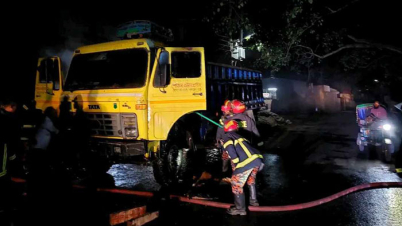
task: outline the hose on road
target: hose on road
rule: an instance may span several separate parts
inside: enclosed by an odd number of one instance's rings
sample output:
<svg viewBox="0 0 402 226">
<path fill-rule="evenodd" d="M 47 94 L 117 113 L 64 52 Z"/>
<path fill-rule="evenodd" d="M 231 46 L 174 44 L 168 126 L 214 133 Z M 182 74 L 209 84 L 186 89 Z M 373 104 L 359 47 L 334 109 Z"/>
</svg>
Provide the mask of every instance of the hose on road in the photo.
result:
<svg viewBox="0 0 402 226">
<path fill-rule="evenodd" d="M 366 190 L 384 188 L 402 188 L 402 182 L 379 182 L 375 183 L 364 184 L 352 187 L 337 193 L 324 198 L 305 203 L 281 206 L 260 206 L 256 207 L 252 206 L 249 206 L 249 210 L 253 212 L 272 212 L 291 211 L 304 209 L 313 207 L 321 205 L 335 200 L 349 194 Z M 170 195 L 170 199 L 175 199 L 183 202 L 207 206 L 219 208 L 229 208 L 233 204 L 212 201 L 196 199 L 192 199 L 187 197 L 176 195 Z M 122 194 L 139 196 L 146 197 L 153 197 L 155 193 L 143 191 L 135 191 L 124 189 L 110 189 L 98 188 L 97 191 L 118 194 Z M 27 182 L 23 179 L 17 178 L 12 178 L 13 181 L 17 183 L 23 183 Z M 85 187 L 77 185 L 72 186 L 78 189 L 84 189 Z"/>
</svg>

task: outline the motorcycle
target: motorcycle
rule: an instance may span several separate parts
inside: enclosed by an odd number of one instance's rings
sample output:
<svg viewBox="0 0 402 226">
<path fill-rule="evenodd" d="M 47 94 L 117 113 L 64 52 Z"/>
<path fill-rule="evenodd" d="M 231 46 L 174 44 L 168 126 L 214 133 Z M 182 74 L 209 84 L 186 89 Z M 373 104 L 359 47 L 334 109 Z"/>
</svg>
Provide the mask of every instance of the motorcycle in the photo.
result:
<svg viewBox="0 0 402 226">
<path fill-rule="evenodd" d="M 374 115 L 370 113 L 371 108 L 372 104 L 367 104 L 363 105 L 357 105 L 357 117 L 360 130 L 358 134 L 356 142 L 359 148 L 359 151 L 364 152 L 369 151 L 368 149 L 374 146 L 380 155 L 381 159 L 383 159 L 387 162 L 391 162 L 392 156 L 395 152 L 394 137 L 394 127 L 392 123 L 388 120 L 383 120 L 378 118 Z M 367 113 L 369 115 L 366 117 Z"/>
</svg>

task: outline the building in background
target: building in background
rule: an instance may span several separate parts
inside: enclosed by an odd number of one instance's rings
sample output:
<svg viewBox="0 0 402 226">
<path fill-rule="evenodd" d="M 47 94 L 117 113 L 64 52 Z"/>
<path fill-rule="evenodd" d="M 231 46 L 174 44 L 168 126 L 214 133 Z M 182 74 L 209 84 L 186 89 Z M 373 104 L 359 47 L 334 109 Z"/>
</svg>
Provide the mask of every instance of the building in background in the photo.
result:
<svg viewBox="0 0 402 226">
<path fill-rule="evenodd" d="M 352 94 L 346 92 L 342 93 L 337 90 L 327 85 L 315 85 L 311 84 L 307 85 L 306 82 L 296 80 L 280 78 L 267 78 L 263 80 L 263 86 L 265 103 L 268 104 L 270 110 L 274 112 L 325 112 L 329 113 L 343 111 L 341 110 L 353 109 L 355 105 Z"/>
<path fill-rule="evenodd" d="M 300 111 L 304 104 L 306 96 L 308 89 L 305 82 L 295 80 L 279 78 L 267 78 L 263 80 L 263 89 L 266 96 L 265 101 L 270 107 L 273 112 L 289 112 Z"/>
</svg>

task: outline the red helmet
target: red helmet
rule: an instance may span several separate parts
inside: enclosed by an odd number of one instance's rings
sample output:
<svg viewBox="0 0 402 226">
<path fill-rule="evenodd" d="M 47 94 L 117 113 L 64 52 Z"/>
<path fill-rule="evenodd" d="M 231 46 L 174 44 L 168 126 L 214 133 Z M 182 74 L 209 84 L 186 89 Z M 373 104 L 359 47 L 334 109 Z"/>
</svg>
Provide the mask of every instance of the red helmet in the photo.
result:
<svg viewBox="0 0 402 226">
<path fill-rule="evenodd" d="M 231 102 L 229 100 L 225 100 L 224 104 L 221 106 L 221 111 L 224 112 L 228 112 L 232 110 Z"/>
<path fill-rule="evenodd" d="M 234 120 L 228 120 L 230 121 L 225 122 L 224 126 L 224 130 L 225 132 L 229 132 L 238 130 L 238 126 L 239 127 L 237 122 Z"/>
<path fill-rule="evenodd" d="M 234 100 L 230 103 L 232 104 L 232 109 L 233 113 L 237 114 L 242 113 L 246 110 L 246 107 L 244 103 L 238 100 Z"/>
</svg>

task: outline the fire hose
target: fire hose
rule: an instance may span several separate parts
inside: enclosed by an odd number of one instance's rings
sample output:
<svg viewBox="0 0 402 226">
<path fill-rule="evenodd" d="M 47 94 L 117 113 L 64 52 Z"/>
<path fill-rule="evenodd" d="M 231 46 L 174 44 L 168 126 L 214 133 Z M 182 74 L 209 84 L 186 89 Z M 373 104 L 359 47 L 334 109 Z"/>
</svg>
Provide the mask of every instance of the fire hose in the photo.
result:
<svg viewBox="0 0 402 226">
<path fill-rule="evenodd" d="M 297 204 L 280 206 L 249 206 L 249 210 L 253 212 L 274 212 L 291 211 L 305 209 L 317 206 L 333 201 L 349 194 L 366 190 L 376 189 L 383 188 L 402 188 L 402 182 L 379 182 L 375 183 L 371 183 L 359 185 L 352 187 L 327 197 L 309 202 Z M 213 201 L 204 200 L 196 199 L 192 199 L 187 197 L 176 195 L 170 195 L 169 198 L 177 200 L 183 202 L 201 205 L 219 208 L 229 208 L 232 204 Z M 96 191 L 109 193 L 131 195 L 151 198 L 156 194 L 151 192 L 143 191 L 136 191 L 124 189 L 115 189 L 97 188 Z M 23 179 L 17 178 L 12 178 L 13 181 L 17 183 L 23 183 L 27 182 Z M 73 185 L 74 188 L 79 189 L 85 189 L 85 187 L 77 185 Z"/>
</svg>

